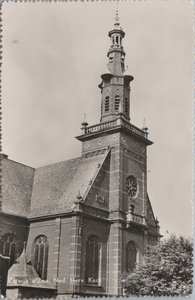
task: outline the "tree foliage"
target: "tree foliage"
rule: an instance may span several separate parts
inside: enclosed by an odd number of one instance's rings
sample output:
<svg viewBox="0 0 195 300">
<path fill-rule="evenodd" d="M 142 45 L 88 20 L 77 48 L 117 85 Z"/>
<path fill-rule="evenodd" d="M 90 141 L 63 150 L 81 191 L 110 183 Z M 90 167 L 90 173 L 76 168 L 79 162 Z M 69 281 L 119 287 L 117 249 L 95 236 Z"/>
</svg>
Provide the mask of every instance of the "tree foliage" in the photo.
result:
<svg viewBox="0 0 195 300">
<path fill-rule="evenodd" d="M 124 274 L 122 281 L 125 296 L 136 295 L 145 296 L 143 295 L 165 296 L 188 295 L 192 293 L 193 275 L 193 265 L 192 261 L 193 255 L 192 241 L 190 239 L 180 236 L 179 238 L 173 235 L 168 239 L 164 240 L 157 246 L 153 247 L 149 247 L 148 252 L 142 264 L 138 264 L 136 270 L 130 274 Z"/>
</svg>

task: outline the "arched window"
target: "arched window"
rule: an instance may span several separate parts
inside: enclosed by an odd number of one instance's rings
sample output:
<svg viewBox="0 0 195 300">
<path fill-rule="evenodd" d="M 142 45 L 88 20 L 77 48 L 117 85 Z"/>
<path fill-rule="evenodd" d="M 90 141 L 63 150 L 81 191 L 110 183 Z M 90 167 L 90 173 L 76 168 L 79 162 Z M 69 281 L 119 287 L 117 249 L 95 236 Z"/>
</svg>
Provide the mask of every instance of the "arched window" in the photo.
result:
<svg viewBox="0 0 195 300">
<path fill-rule="evenodd" d="M 115 111 L 118 111 L 119 109 L 120 99 L 119 95 L 116 95 L 115 98 Z"/>
<path fill-rule="evenodd" d="M 9 266 L 10 268 L 13 263 L 14 263 L 16 258 L 18 245 L 18 241 L 15 235 L 11 233 L 6 233 L 0 240 L 0 252 L 2 255 L 10 257 Z"/>
<path fill-rule="evenodd" d="M 86 257 L 85 276 L 85 283 L 87 284 L 98 285 L 102 284 L 100 282 L 100 277 L 101 269 L 100 271 L 101 265 L 101 245 L 98 238 L 96 236 L 92 236 L 88 238 L 86 245 Z"/>
<path fill-rule="evenodd" d="M 127 272 L 131 272 L 135 269 L 137 260 L 138 252 L 138 250 L 134 241 L 130 241 L 127 245 L 126 262 L 126 270 Z"/>
<path fill-rule="evenodd" d="M 34 240 L 33 244 L 32 255 L 32 262 L 34 267 L 41 279 L 46 280 L 47 278 L 48 259 L 49 244 L 46 236 L 42 235 L 40 235 Z"/>
<path fill-rule="evenodd" d="M 109 110 L 109 96 L 106 96 L 105 101 L 105 112 L 108 112 Z"/>
</svg>

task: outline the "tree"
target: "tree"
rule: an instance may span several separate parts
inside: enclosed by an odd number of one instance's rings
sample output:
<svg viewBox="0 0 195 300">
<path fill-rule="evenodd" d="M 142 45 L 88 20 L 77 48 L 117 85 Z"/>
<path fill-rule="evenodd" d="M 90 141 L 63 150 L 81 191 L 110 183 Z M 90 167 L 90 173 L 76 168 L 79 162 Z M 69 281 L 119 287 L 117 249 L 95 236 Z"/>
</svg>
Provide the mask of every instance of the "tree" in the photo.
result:
<svg viewBox="0 0 195 300">
<path fill-rule="evenodd" d="M 137 265 L 136 270 L 129 274 L 124 274 L 122 280 L 125 295 L 138 295 L 142 296 L 146 295 L 163 296 L 167 296 L 188 295 L 192 293 L 193 275 L 193 262 L 192 264 L 193 254 L 192 242 L 190 239 L 180 236 L 179 238 L 173 235 L 168 239 L 164 240 L 158 245 L 154 247 L 149 247 L 148 252 L 142 264 Z"/>
</svg>

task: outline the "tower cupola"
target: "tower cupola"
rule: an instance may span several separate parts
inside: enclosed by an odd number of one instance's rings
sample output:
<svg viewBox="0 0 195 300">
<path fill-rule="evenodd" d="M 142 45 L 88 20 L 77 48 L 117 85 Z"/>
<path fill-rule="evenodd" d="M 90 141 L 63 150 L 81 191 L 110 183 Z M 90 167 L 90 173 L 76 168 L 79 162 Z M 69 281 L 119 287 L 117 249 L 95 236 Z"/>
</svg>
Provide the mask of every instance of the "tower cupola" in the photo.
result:
<svg viewBox="0 0 195 300">
<path fill-rule="evenodd" d="M 125 33 L 120 25 L 118 13 L 117 9 L 114 26 L 109 32 L 108 35 L 110 37 L 111 43 L 107 56 L 108 58 L 107 70 L 101 75 L 102 81 L 99 86 L 101 90 L 102 99 L 101 102 L 101 122 L 104 122 L 116 119 L 119 115 L 124 117 L 128 122 L 130 119 L 130 83 L 133 79 L 133 75 L 132 77 L 125 68 L 125 52 L 122 45 L 122 41 L 125 35 Z"/>
<path fill-rule="evenodd" d="M 118 13 L 118 11 L 116 11 L 116 15 L 115 20 L 114 27 L 110 32 L 109 30 L 108 36 L 110 37 L 111 43 L 109 51 L 107 55 L 109 60 L 109 70 L 117 75 L 121 75 L 124 71 L 124 65 L 125 53 L 122 44 L 122 39 L 124 38 L 125 34 L 121 26 L 120 25 Z"/>
</svg>

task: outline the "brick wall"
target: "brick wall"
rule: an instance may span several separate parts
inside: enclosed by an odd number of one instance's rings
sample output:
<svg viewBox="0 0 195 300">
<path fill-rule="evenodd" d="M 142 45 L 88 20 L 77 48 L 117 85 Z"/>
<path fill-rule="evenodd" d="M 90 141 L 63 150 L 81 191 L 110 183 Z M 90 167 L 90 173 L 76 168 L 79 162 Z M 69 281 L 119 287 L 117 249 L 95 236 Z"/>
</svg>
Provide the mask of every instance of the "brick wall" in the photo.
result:
<svg viewBox="0 0 195 300">
<path fill-rule="evenodd" d="M 27 257 L 31 258 L 32 260 L 32 248 L 33 242 L 37 236 L 41 235 L 45 235 L 47 237 L 49 244 L 48 266 L 47 277 L 49 281 L 53 282 L 53 279 L 57 276 L 58 256 L 57 251 L 58 253 L 59 235 L 58 227 L 59 225 L 59 219 L 54 219 L 50 220 L 42 220 L 35 222 L 31 223 L 27 245 Z"/>
</svg>

